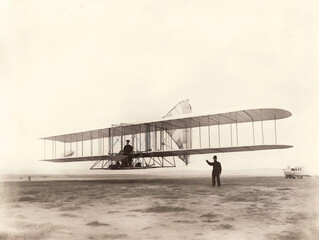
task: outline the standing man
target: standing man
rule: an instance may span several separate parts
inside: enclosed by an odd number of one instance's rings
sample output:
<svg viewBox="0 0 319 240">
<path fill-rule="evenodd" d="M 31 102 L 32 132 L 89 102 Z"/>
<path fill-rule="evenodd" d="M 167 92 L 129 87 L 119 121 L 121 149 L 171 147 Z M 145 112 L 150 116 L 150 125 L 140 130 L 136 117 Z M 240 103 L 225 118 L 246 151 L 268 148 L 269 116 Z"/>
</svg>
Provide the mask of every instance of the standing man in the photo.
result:
<svg viewBox="0 0 319 240">
<path fill-rule="evenodd" d="M 214 158 L 213 156 L 214 162 L 209 162 L 207 159 L 206 162 L 211 166 L 213 166 L 212 177 L 212 186 L 215 187 L 216 183 L 215 178 L 217 179 L 217 183 L 219 187 L 221 186 L 220 179 L 220 175 L 222 171 L 222 168 L 220 162 L 217 161 L 217 157 L 215 154 Z"/>
</svg>

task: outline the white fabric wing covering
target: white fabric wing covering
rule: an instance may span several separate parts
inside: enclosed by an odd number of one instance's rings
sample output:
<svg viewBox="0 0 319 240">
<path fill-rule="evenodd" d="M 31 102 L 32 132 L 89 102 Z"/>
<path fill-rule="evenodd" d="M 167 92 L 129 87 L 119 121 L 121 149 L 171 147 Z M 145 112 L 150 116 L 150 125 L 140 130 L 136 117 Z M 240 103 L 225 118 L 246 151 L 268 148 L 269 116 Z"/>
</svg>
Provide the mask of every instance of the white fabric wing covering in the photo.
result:
<svg viewBox="0 0 319 240">
<path fill-rule="evenodd" d="M 168 135 L 171 137 L 178 147 L 180 149 L 191 149 L 192 147 L 191 132 L 191 128 L 184 128 L 186 129 L 167 130 Z M 185 101 L 180 102 L 163 117 L 164 118 L 168 117 L 181 115 L 186 114 L 190 114 L 192 110 L 188 100 L 183 100 Z M 189 160 L 189 155 L 182 155 L 178 157 L 186 164 L 188 164 Z"/>
</svg>

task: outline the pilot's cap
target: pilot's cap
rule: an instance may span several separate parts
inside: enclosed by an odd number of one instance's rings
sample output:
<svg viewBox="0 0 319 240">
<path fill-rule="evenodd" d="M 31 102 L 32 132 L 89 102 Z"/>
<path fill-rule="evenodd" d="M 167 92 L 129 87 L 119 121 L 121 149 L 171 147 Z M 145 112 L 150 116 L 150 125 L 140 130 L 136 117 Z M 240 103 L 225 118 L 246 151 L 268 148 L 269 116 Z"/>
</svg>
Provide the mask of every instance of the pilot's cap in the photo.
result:
<svg viewBox="0 0 319 240">
<path fill-rule="evenodd" d="M 212 157 L 214 158 L 212 159 L 217 160 L 217 156 L 216 155 Z"/>
</svg>

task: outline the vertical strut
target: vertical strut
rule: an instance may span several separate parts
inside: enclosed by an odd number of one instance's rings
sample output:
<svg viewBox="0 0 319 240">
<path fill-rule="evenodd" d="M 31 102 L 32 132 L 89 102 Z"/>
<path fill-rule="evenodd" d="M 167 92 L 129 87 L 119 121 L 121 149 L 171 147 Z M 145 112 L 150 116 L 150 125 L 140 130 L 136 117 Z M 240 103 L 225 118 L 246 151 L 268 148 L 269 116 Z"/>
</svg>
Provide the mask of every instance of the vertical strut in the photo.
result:
<svg viewBox="0 0 319 240">
<path fill-rule="evenodd" d="M 276 116 L 274 119 L 275 135 L 275 144 L 277 144 L 277 136 L 276 123 Z"/>
<path fill-rule="evenodd" d="M 201 149 L 201 126 L 199 122 L 199 137 L 200 147 Z"/>
<path fill-rule="evenodd" d="M 70 154 L 72 151 L 72 144 L 71 133 L 70 136 Z"/>
<path fill-rule="evenodd" d="M 142 149 L 142 124 L 140 127 L 140 140 L 139 138 L 140 142 L 140 147 L 139 151 L 143 150 Z"/>
<path fill-rule="evenodd" d="M 254 122 L 252 119 L 252 123 L 253 137 L 253 143 L 255 146 L 255 139 L 254 126 Z"/>
<path fill-rule="evenodd" d="M 208 118 L 208 133 L 209 145 L 209 149 L 211 145 L 210 140 L 210 122 L 209 115 L 207 116 Z"/>
<path fill-rule="evenodd" d="M 221 146 L 220 141 L 220 125 L 218 121 L 218 129 L 219 143 L 219 148 Z"/>
<path fill-rule="evenodd" d="M 111 135 L 110 135 L 111 137 L 110 141 L 111 139 L 110 144 L 110 151 L 112 155 L 113 153 L 113 125 L 112 123 L 112 128 L 110 129 Z"/>
<path fill-rule="evenodd" d="M 160 150 L 164 150 L 164 146 L 163 143 L 164 139 L 163 141 L 164 135 L 164 130 L 161 129 L 160 132 Z"/>
<path fill-rule="evenodd" d="M 123 123 L 121 123 L 121 151 L 123 148 Z"/>
<path fill-rule="evenodd" d="M 150 125 L 148 124 L 145 125 L 146 130 L 145 131 L 145 150 L 148 151 L 150 150 L 151 143 L 150 136 Z"/>
<path fill-rule="evenodd" d="M 108 137 L 109 135 L 108 142 L 108 153 L 111 154 L 111 128 L 107 131 L 109 131 L 108 135 L 109 133 Z"/>
<path fill-rule="evenodd" d="M 170 136 L 171 140 L 171 151 L 172 149 L 172 143 L 173 141 L 172 136 Z"/>
<path fill-rule="evenodd" d="M 100 155 L 101 151 L 100 146 L 101 148 L 101 141 L 100 137 L 100 133 L 98 130 L 98 155 Z"/>
<path fill-rule="evenodd" d="M 231 148 L 233 145 L 233 141 L 232 128 L 232 123 L 230 123 L 230 127 L 231 139 Z M 230 114 L 230 118 L 232 119 L 231 112 Z"/>
<path fill-rule="evenodd" d="M 185 132 L 186 138 L 185 136 L 186 145 L 186 149 L 188 149 L 188 128 L 185 128 Z"/>
<path fill-rule="evenodd" d="M 231 146 L 233 146 L 233 142 L 232 131 L 232 124 L 230 122 L 230 126 L 231 140 Z"/>
<path fill-rule="evenodd" d="M 99 148 L 100 146 L 100 155 L 103 155 L 102 151 L 103 153 L 103 138 L 101 138 L 101 132 L 99 138 L 100 143 Z M 103 135 L 102 134 L 102 136 L 103 136 Z"/>
<path fill-rule="evenodd" d="M 262 120 L 261 120 L 262 134 L 262 144 L 264 144 L 264 136 L 263 123 L 263 119 L 262 108 L 261 111 L 261 116 Z"/>
<path fill-rule="evenodd" d="M 53 152 L 54 142 L 52 140 L 52 144 L 51 148 L 52 146 L 52 150 L 51 153 L 53 159 Z"/>
<path fill-rule="evenodd" d="M 155 139 L 155 151 L 159 150 L 157 148 L 157 130 L 155 126 L 154 125 Z"/>
<path fill-rule="evenodd" d="M 189 144 L 190 148 L 194 147 L 192 145 L 192 131 L 191 124 L 189 130 L 190 138 L 190 143 Z M 191 121 L 189 122 L 191 123 Z"/>
<path fill-rule="evenodd" d="M 165 139 L 165 145 L 166 149 L 164 150 L 168 150 L 169 146 L 168 137 L 168 131 L 166 128 L 166 130 L 165 133 L 166 131 L 165 136 L 166 134 Z"/>
<path fill-rule="evenodd" d="M 91 142 L 90 140 L 91 144 L 91 157 L 93 154 L 93 144 L 92 133 L 90 130 L 90 138 Z"/>
<path fill-rule="evenodd" d="M 55 148 L 54 146 L 55 154 L 54 152 L 55 159 L 56 157 L 56 138 L 55 136 L 54 142 Z"/>
<path fill-rule="evenodd" d="M 264 136 L 263 125 L 263 121 L 261 121 L 262 133 L 262 144 L 264 144 Z"/>
<path fill-rule="evenodd" d="M 237 118 L 236 120 L 236 133 L 237 143 L 237 147 L 239 145 L 238 138 L 238 129 Z"/>
</svg>

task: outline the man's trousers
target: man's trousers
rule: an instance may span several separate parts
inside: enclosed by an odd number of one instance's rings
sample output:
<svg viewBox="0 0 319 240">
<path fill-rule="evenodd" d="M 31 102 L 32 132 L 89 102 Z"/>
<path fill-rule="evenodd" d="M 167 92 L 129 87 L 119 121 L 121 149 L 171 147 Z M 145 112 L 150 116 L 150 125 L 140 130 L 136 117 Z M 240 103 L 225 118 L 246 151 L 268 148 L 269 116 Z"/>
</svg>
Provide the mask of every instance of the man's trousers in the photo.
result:
<svg viewBox="0 0 319 240">
<path fill-rule="evenodd" d="M 212 186 L 215 187 L 216 183 L 216 179 L 217 181 L 217 185 L 220 186 L 221 186 L 220 179 L 220 174 L 218 174 L 212 173 Z"/>
</svg>

